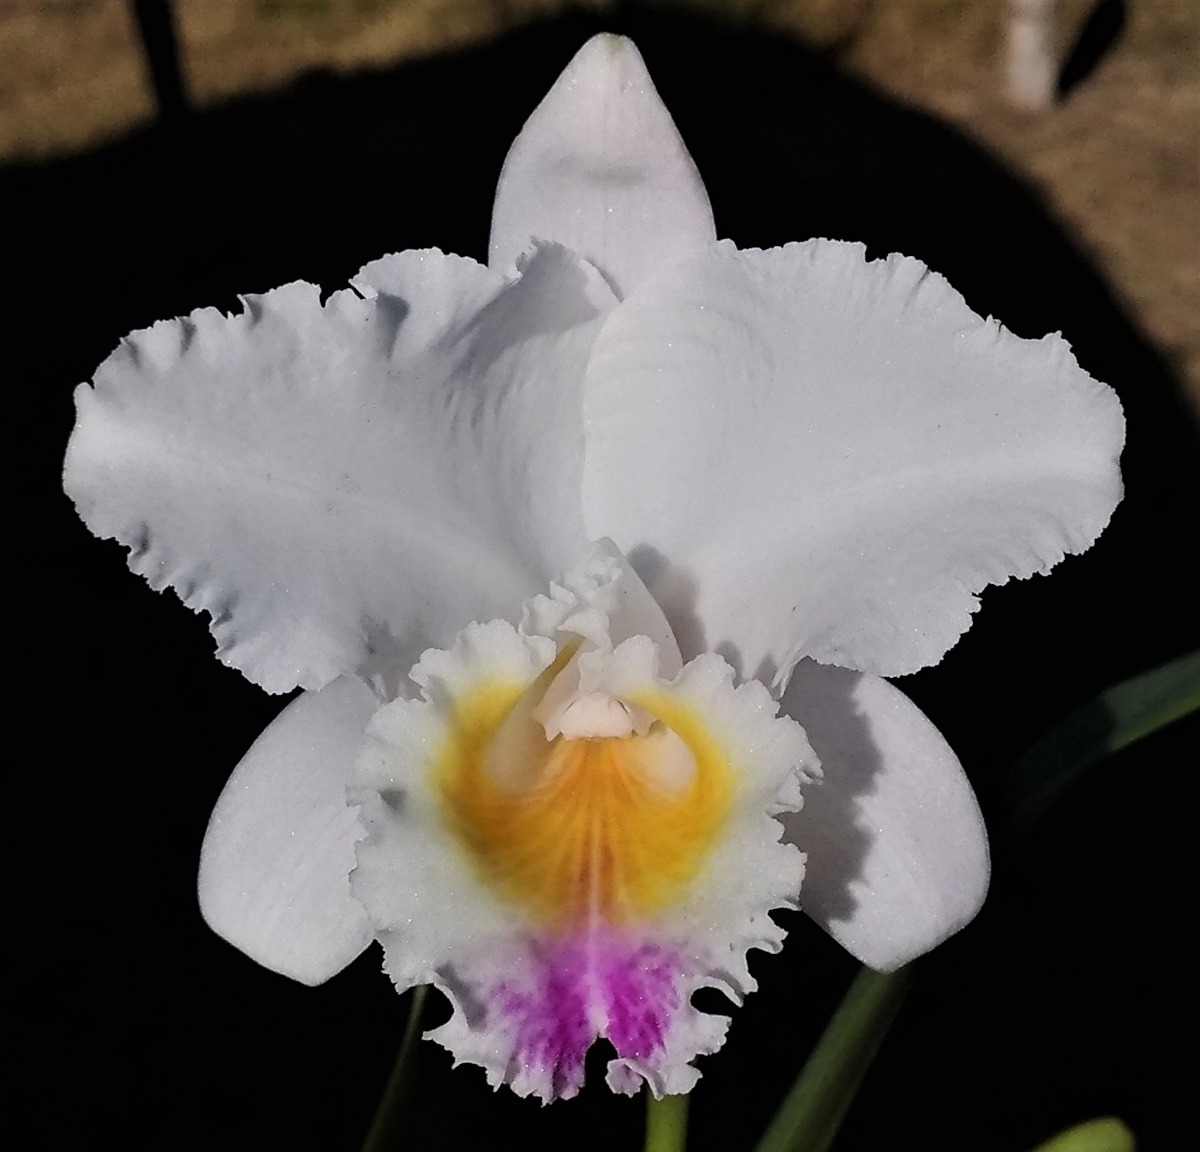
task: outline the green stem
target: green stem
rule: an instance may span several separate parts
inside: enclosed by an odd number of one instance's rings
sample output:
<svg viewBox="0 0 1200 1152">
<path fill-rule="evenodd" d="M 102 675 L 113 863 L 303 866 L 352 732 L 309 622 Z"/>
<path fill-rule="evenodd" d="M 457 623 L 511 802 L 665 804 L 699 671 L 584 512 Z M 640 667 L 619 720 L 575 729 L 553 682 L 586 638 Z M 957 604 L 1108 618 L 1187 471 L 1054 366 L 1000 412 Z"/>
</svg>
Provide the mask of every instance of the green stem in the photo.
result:
<svg viewBox="0 0 1200 1152">
<path fill-rule="evenodd" d="M 865 968 L 860 970 L 760 1142 L 755 1152 L 824 1152 L 830 1146 L 853 1099 L 912 982 L 912 966 L 884 975 Z"/>
<path fill-rule="evenodd" d="M 657 1099 L 648 1090 L 646 1094 L 647 1108 L 646 1119 L 645 1152 L 683 1152 L 686 1142 L 689 1095 L 668 1095 Z"/>
<path fill-rule="evenodd" d="M 403 1146 L 406 1106 L 411 1093 L 417 1043 L 420 1037 L 420 1019 L 428 988 L 425 984 L 412 989 L 408 1018 L 394 1064 L 371 1126 L 362 1147 L 362 1152 L 395 1152 Z"/>
</svg>

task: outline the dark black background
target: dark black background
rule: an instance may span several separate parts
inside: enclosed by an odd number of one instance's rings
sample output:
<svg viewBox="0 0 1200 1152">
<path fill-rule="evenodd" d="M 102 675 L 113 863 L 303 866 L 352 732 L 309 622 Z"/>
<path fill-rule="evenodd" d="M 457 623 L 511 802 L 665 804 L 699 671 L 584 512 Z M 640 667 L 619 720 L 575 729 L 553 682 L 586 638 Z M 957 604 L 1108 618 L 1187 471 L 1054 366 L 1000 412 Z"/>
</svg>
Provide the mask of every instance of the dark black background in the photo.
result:
<svg viewBox="0 0 1200 1152">
<path fill-rule="evenodd" d="M 3 380 L 17 410 L 8 428 L 17 547 L 8 636 L 23 691 L 10 715 L 9 804 L 20 1052 L 30 1079 L 12 1116 L 33 1121 L 33 1148 L 356 1149 L 389 1068 L 406 1007 L 380 972 L 374 950 L 318 991 L 263 971 L 206 931 L 195 906 L 195 864 L 208 813 L 232 765 L 281 705 L 214 661 L 204 623 L 127 573 L 119 547 L 91 539 L 58 487 L 74 389 L 132 328 L 301 277 L 335 289 L 364 262 L 394 249 L 432 246 L 484 258 L 494 180 L 512 136 L 598 21 L 582 15 L 521 31 L 488 45 L 358 78 L 309 77 L 281 94 L 245 100 L 51 164 L 0 168 L 0 208 L 5 222 Z M 955 744 L 994 821 L 1003 815 L 990 799 L 999 770 L 1056 716 L 1106 685 L 1196 645 L 1198 450 L 1167 364 L 1144 342 L 1097 273 L 1032 192 L 953 130 L 877 95 L 796 44 L 692 14 L 629 11 L 602 24 L 633 35 L 707 182 L 720 232 L 749 247 L 820 235 L 866 241 L 873 253 L 908 252 L 945 274 L 975 308 L 1028 337 L 1062 329 L 1086 370 L 1117 388 L 1129 417 L 1125 500 L 1098 546 L 1042 578 L 987 592 L 977 625 L 940 666 L 902 682 Z M 1192 915 L 1184 790 L 1196 767 L 1195 735 L 1182 724 L 1101 766 L 1019 847 L 997 843 L 993 894 L 974 926 L 931 956 L 835 1147 L 840 1151 L 910 1145 L 933 1151 L 1020 1152 L 1064 1125 L 1106 1112 L 1124 1116 L 1149 1149 L 1172 1146 L 1165 1039 L 1180 1027 L 1177 997 L 1189 975 L 1176 922 Z M 749 1149 L 856 968 L 850 958 L 798 915 L 784 953 L 755 963 L 762 987 L 736 1015 L 727 1047 L 708 1060 L 692 1105 L 694 1149 Z M 596 1073 L 580 1099 L 547 1108 L 487 1089 L 477 1068 L 451 1072 L 445 1052 L 425 1044 L 410 1148 L 618 1149 L 638 1146 L 642 1103 L 611 1097 Z"/>
</svg>

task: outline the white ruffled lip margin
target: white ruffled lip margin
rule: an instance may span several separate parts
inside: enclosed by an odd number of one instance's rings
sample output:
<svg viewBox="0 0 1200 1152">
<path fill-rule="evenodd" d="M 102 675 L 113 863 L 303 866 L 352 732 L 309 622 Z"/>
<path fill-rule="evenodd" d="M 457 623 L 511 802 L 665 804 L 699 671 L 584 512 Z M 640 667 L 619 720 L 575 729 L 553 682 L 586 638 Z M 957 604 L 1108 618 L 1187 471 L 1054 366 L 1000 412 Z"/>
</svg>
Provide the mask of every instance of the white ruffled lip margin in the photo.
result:
<svg viewBox="0 0 1200 1152">
<path fill-rule="evenodd" d="M 619 1091 L 636 1091 L 644 1079 L 656 1093 L 688 1091 L 696 1079 L 690 1060 L 719 1046 L 725 1024 L 693 1009 L 690 994 L 701 986 L 718 987 L 738 1001 L 756 986 L 745 963 L 748 949 L 779 950 L 784 933 L 769 917 L 770 909 L 797 906 L 804 858 L 783 836 L 777 815 L 801 807 L 800 784 L 819 775 L 819 766 L 799 724 L 777 714 L 778 705 L 756 681 L 735 687 L 731 668 L 715 654 L 700 655 L 666 680 L 661 665 L 672 668 L 678 659 L 668 651 L 665 662 L 646 631 L 669 636 L 669 627 L 637 576 L 610 541 L 602 541 L 579 568 L 525 605 L 520 629 L 500 620 L 467 628 L 450 649 L 428 651 L 412 673 L 423 698 L 385 704 L 369 726 L 369 749 L 360 760 L 350 789 L 369 834 L 359 845 L 352 887 L 385 947 L 385 967 L 401 991 L 415 983 L 435 983 L 455 1006 L 452 1021 L 433 1035 L 461 1061 L 483 1064 L 491 1081 L 548 1099 L 573 1094 L 581 1082 L 584 1052 L 596 1036 L 607 1036 L 619 1050 L 608 1080 Z M 436 790 L 434 762 L 458 701 L 489 682 L 531 686 L 565 644 L 586 653 L 592 665 L 581 691 L 609 694 L 616 702 L 666 696 L 697 716 L 727 752 L 734 789 L 727 817 L 686 893 L 652 920 L 619 930 L 597 919 L 580 946 L 549 936 L 475 872 L 462 846 L 446 829 Z M 551 989 L 566 983 L 577 990 L 562 1009 L 581 1003 L 577 1035 L 550 1054 L 530 1051 L 531 1016 Z M 611 974 L 650 948 L 663 972 L 662 987 L 628 991 L 630 977 Z M 653 1022 L 662 1030 L 656 1045 L 642 1050 L 624 1032 L 628 1014 L 646 1010 L 646 1002 L 658 1003 Z"/>
</svg>

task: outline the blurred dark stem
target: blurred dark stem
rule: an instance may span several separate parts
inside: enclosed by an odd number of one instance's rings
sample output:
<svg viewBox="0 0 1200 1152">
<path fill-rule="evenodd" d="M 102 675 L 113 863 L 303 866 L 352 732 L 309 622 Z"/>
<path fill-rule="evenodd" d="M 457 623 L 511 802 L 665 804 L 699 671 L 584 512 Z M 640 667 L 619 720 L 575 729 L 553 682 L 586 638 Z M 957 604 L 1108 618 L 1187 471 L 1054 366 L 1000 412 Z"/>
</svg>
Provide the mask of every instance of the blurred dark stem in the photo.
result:
<svg viewBox="0 0 1200 1152">
<path fill-rule="evenodd" d="M 420 1021 L 428 989 L 428 985 L 419 985 L 412 989 L 406 1026 L 393 1067 L 368 1134 L 362 1146 L 362 1152 L 393 1152 L 405 1146 L 409 1105 L 413 1096 L 413 1086 L 416 1073 L 415 1051 L 421 1034 Z"/>
<path fill-rule="evenodd" d="M 188 103 L 179 60 L 179 48 L 171 0 L 131 0 L 132 10 L 150 73 L 160 123 L 167 125 L 178 121 L 188 113 Z"/>
<path fill-rule="evenodd" d="M 1083 23 L 1077 36 L 1065 58 L 1057 79 L 1056 88 L 1058 98 L 1062 99 L 1088 78 L 1117 44 L 1125 28 L 1127 17 L 1126 0 L 1098 0 Z"/>
<path fill-rule="evenodd" d="M 887 974 L 861 968 L 754 1152 L 826 1152 L 834 1140 L 860 1086 L 911 987 L 915 969 L 912 964 Z"/>
</svg>

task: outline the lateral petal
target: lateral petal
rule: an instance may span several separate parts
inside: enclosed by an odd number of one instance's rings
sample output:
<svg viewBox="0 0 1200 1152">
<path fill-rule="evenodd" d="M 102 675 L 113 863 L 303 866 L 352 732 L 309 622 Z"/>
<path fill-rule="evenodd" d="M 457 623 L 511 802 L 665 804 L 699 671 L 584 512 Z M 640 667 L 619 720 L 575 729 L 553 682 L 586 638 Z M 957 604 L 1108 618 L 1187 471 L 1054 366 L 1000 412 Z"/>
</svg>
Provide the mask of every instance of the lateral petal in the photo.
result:
<svg viewBox="0 0 1200 1152">
<path fill-rule="evenodd" d="M 1060 336 L 1025 341 L 973 313 L 944 279 L 908 257 L 867 262 L 859 245 L 812 240 L 767 251 L 740 252 L 725 242 L 665 270 L 619 306 L 602 330 L 589 370 L 585 408 L 588 442 L 583 490 L 586 529 L 591 536 L 609 535 L 639 568 L 674 629 L 685 658 L 705 649 L 727 652 L 743 674 L 782 686 L 800 656 L 891 676 L 937 661 L 968 626 L 983 586 L 1048 570 L 1067 553 L 1085 550 L 1105 526 L 1122 492 L 1117 464 L 1124 423 L 1115 395 L 1080 369 Z"/>
<path fill-rule="evenodd" d="M 246 300 L 244 313 L 228 317 L 211 308 L 132 334 L 77 393 L 78 419 L 66 459 L 64 484 L 90 529 L 130 546 L 130 566 L 157 587 L 173 586 L 190 607 L 209 611 L 220 658 L 270 691 L 320 687 L 344 672 L 403 674 L 429 644 L 443 641 L 472 618 L 491 618 L 527 595 L 581 549 L 578 475 L 581 440 L 579 389 L 604 289 L 595 273 L 562 249 L 550 247 L 533 253 L 513 283 L 470 261 L 431 250 L 390 258 L 386 291 L 334 293 L 323 305 L 317 287 L 298 283 Z"/>
</svg>

